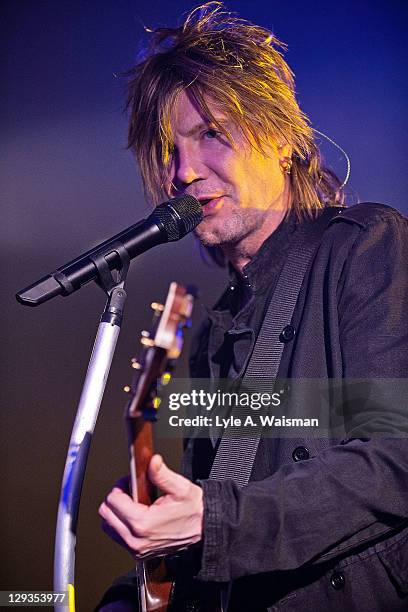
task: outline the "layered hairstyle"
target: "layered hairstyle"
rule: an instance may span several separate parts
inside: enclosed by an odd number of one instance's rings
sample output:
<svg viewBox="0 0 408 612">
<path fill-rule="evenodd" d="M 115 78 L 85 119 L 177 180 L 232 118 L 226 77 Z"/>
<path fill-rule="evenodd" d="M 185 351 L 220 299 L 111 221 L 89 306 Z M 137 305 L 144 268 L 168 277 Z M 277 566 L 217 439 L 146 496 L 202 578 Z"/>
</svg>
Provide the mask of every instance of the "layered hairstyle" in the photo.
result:
<svg viewBox="0 0 408 612">
<path fill-rule="evenodd" d="M 171 124 L 171 114 L 180 92 L 187 91 L 209 123 L 214 124 L 234 146 L 232 138 L 224 126 L 219 124 L 209 109 L 207 102 L 210 98 L 240 129 L 250 144 L 265 153 L 269 142 L 289 143 L 292 147 L 291 192 L 291 206 L 300 217 L 302 211 L 312 212 L 327 206 L 343 203 L 344 197 L 339 180 L 332 171 L 324 167 L 318 147 L 315 143 L 309 119 L 300 109 L 295 96 L 294 76 L 283 56 L 286 46 L 265 28 L 257 26 L 226 11 L 222 3 L 211 1 L 191 11 L 179 27 L 147 30 L 152 40 L 128 74 L 128 88 L 127 105 L 130 117 L 128 137 L 128 146 L 135 153 L 140 169 L 146 197 L 155 205 L 166 195 L 165 186 L 169 184 L 169 171 L 174 146 Z"/>
</svg>

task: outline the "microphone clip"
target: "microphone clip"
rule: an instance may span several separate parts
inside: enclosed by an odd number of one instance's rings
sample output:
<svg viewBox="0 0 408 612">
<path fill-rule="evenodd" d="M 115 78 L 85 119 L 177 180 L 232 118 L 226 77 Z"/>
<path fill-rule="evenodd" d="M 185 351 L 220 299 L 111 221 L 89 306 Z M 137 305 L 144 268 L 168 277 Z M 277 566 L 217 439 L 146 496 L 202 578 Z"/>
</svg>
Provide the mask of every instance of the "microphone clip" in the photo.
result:
<svg viewBox="0 0 408 612">
<path fill-rule="evenodd" d="M 121 285 L 122 287 L 127 275 L 130 263 L 130 257 L 128 252 L 123 243 L 117 241 L 98 251 L 89 257 L 97 271 L 97 277 L 95 280 L 96 283 L 109 297 L 114 289 Z M 116 253 L 120 261 L 120 269 L 114 268 L 111 270 L 106 260 L 106 256 L 113 252 Z"/>
</svg>

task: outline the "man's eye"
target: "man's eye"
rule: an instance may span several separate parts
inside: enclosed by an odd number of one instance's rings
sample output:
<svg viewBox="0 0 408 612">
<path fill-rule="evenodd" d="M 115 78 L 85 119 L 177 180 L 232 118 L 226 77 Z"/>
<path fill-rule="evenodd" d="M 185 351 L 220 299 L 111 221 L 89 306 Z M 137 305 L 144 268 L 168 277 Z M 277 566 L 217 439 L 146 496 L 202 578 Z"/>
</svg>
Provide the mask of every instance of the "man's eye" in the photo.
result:
<svg viewBox="0 0 408 612">
<path fill-rule="evenodd" d="M 206 130 L 203 135 L 205 138 L 212 139 L 216 138 L 219 136 L 219 132 L 213 129 L 208 129 L 210 130 Z"/>
</svg>

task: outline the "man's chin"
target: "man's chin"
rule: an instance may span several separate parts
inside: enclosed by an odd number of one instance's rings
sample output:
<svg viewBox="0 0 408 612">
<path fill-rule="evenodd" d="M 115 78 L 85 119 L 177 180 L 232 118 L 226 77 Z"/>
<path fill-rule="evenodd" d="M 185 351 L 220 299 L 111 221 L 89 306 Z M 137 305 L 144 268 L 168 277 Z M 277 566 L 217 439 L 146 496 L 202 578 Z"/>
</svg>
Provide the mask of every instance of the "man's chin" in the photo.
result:
<svg viewBox="0 0 408 612">
<path fill-rule="evenodd" d="M 194 231 L 195 236 L 200 242 L 203 246 L 207 247 L 211 247 L 220 246 L 224 241 L 217 233 L 206 230 L 201 230 L 200 228 L 196 228 Z"/>
<path fill-rule="evenodd" d="M 196 236 L 204 246 L 211 247 L 215 247 L 230 244 L 234 244 L 249 232 L 253 224 L 249 223 L 245 225 L 243 216 L 236 213 L 222 218 L 218 215 L 206 216 L 194 230 Z"/>
</svg>

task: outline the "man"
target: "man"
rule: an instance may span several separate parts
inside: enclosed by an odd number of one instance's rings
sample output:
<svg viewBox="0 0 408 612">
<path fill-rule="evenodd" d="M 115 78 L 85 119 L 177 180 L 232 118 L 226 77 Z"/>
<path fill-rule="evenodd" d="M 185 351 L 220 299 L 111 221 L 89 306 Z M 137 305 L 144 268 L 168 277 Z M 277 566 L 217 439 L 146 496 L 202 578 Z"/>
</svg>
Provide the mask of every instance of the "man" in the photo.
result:
<svg viewBox="0 0 408 612">
<path fill-rule="evenodd" d="M 131 72 L 128 101 L 131 117 L 128 143 L 138 158 L 146 191 L 153 201 L 187 192 L 203 203 L 204 218 L 195 233 L 217 262 L 230 264 L 231 282 L 199 334 L 191 363 L 193 376 L 238 379 L 244 375 L 283 268 L 304 231 L 323 223 L 322 235 L 304 279 L 290 323 L 282 337 L 284 347 L 279 368 L 280 378 L 403 378 L 408 364 L 407 333 L 407 279 L 408 233 L 406 221 L 396 211 L 381 205 L 361 205 L 339 211 L 332 207 L 343 204 L 340 182 L 321 162 L 310 125 L 295 100 L 293 77 L 279 50 L 284 47 L 270 32 L 224 12 L 220 3 L 212 2 L 191 12 L 180 28 L 156 30 L 150 49 Z M 408 444 L 392 423 L 376 427 L 385 435 L 368 438 L 353 420 L 344 439 L 260 439 L 249 483 L 241 488 L 233 479 L 208 478 L 216 450 L 209 440 L 190 439 L 184 458 L 184 477 L 169 470 L 159 455 L 152 458 L 148 476 L 165 494 L 150 507 L 134 503 L 122 486 L 114 487 L 100 508 L 106 530 L 137 558 L 158 552 L 192 548 L 191 574 L 194 583 L 205 585 L 223 584 L 224 601 L 229 582 L 229 610 L 323 610 L 396 611 L 408 609 Z M 106 604 L 116 598 L 107 596 L 102 610 L 125 609 L 124 603 Z M 118 586 L 116 600 L 125 593 Z"/>
</svg>

